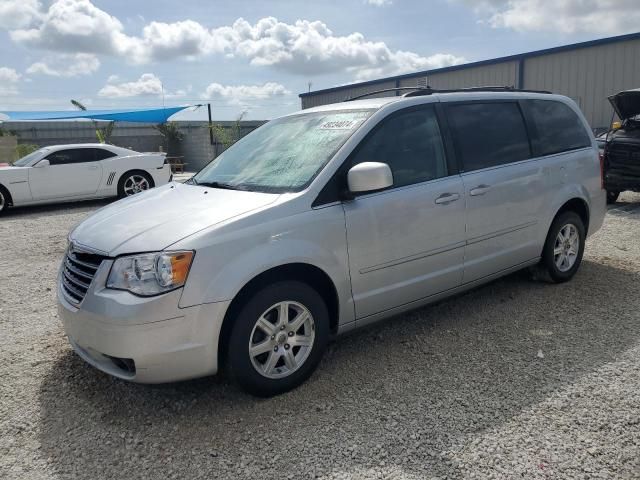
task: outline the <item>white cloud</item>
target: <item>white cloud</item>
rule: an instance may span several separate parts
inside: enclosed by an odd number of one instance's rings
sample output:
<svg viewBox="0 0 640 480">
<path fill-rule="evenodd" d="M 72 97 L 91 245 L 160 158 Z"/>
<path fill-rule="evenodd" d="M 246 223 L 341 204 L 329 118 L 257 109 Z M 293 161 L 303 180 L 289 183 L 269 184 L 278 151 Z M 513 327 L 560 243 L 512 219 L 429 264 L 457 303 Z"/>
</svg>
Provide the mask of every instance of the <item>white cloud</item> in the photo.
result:
<svg viewBox="0 0 640 480">
<path fill-rule="evenodd" d="M 10 96 L 18 94 L 17 84 L 21 77 L 21 75 L 15 70 L 11 68 L 5 67 L 0 67 L 0 96 Z"/>
<path fill-rule="evenodd" d="M 619 34 L 636 31 L 640 22 L 640 9 L 637 0 L 477 0 L 462 0 L 467 4 L 473 7 L 478 14 L 490 25 L 494 28 L 507 28 L 519 31 L 554 31 L 570 34 L 578 32 L 610 34 Z"/>
<path fill-rule="evenodd" d="M 218 83 L 212 83 L 206 88 L 205 92 L 201 95 L 202 99 L 209 100 L 218 98 L 223 99 L 229 104 L 242 105 L 253 100 L 290 95 L 292 93 L 282 85 L 274 82 L 268 82 L 262 85 L 234 85 L 224 86 Z"/>
<path fill-rule="evenodd" d="M 391 5 L 392 4 L 392 0 L 365 0 L 365 3 L 370 5 L 377 6 Z"/>
<path fill-rule="evenodd" d="M 163 88 L 161 80 L 152 73 L 145 73 L 136 81 L 117 83 L 108 83 L 98 92 L 98 96 L 110 98 L 119 98 L 143 96 L 161 96 Z"/>
<path fill-rule="evenodd" d="M 122 34 L 123 26 L 119 20 L 93 5 L 89 0 L 56 0 L 42 17 L 40 24 L 36 28 L 12 30 L 9 34 L 14 41 L 30 47 L 66 52 L 76 53 L 80 52 L 89 53 L 112 54 L 117 53 L 116 46 L 120 43 L 127 43 L 126 37 Z"/>
<path fill-rule="evenodd" d="M 122 82 L 117 75 L 110 75 L 107 80 L 107 84 L 98 92 L 98 96 L 106 98 L 150 97 L 161 97 L 163 96 L 167 99 L 172 99 L 183 98 L 191 92 L 192 88 L 190 85 L 185 89 L 171 91 L 164 89 L 161 79 L 152 73 L 144 73 L 136 81 Z"/>
<path fill-rule="evenodd" d="M 288 24 L 271 17 L 263 18 L 252 24 L 241 18 L 231 25 L 210 29 L 191 19 L 172 23 L 152 22 L 144 27 L 140 36 L 127 36 L 120 21 L 92 4 L 90 0 L 58 0 L 51 5 L 39 24 L 34 28 L 14 30 L 9 33 L 15 42 L 31 47 L 64 52 L 103 54 L 116 56 L 134 64 L 145 64 L 156 61 L 168 61 L 176 59 L 193 59 L 201 56 L 214 54 L 247 59 L 252 65 L 273 67 L 295 74 L 308 75 L 349 71 L 356 73 L 357 78 L 366 78 L 379 72 L 386 74 L 402 73 L 412 69 L 461 63 L 465 59 L 442 53 L 426 57 L 417 53 L 393 50 L 384 43 L 369 40 L 357 32 L 342 36 L 334 34 L 324 22 L 301 20 Z"/>
<path fill-rule="evenodd" d="M 427 70 L 465 63 L 467 60 L 463 57 L 459 57 L 449 54 L 437 54 L 427 57 L 423 57 L 411 52 L 398 51 L 393 54 L 393 61 L 369 67 L 355 68 L 348 68 L 348 71 L 352 71 L 355 75 L 356 80 L 364 80 L 418 71 L 423 70 Z"/>
<path fill-rule="evenodd" d="M 41 16 L 40 10 L 42 6 L 38 0 L 2 0 L 0 3 L 0 28 L 11 29 L 28 27 Z"/>
<path fill-rule="evenodd" d="M 88 75 L 98 70 L 100 66 L 100 62 L 96 56 L 92 54 L 79 53 L 74 55 L 68 54 L 61 54 L 48 57 L 39 62 L 37 62 L 28 67 L 25 73 L 32 74 L 39 74 L 60 77 L 72 77 L 84 75 Z"/>
</svg>

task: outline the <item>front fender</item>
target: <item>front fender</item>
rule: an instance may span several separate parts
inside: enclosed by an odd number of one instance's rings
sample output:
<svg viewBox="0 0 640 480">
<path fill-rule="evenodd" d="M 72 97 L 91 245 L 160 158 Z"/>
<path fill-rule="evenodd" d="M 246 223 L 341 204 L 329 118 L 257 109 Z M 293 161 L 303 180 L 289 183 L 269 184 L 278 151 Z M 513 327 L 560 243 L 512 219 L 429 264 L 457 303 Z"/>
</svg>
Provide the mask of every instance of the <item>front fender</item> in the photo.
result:
<svg viewBox="0 0 640 480">
<path fill-rule="evenodd" d="M 14 205 L 18 205 L 32 200 L 32 196 L 28 179 L 28 168 L 11 167 L 0 170 L 0 183 L 10 194 Z"/>
<path fill-rule="evenodd" d="M 340 309 L 340 324 L 355 320 L 350 285 L 344 216 L 343 207 L 336 205 L 331 207 L 308 211 L 274 220 L 260 222 L 255 225 L 248 225 L 244 228 L 232 224 L 223 229 L 211 231 L 199 239 L 186 239 L 171 248 L 193 248 L 197 252 L 180 303 L 181 308 L 199 304 L 232 300 L 248 282 L 260 274 L 275 267 L 296 263 L 312 265 L 326 273 L 333 283 L 338 294 Z"/>
</svg>

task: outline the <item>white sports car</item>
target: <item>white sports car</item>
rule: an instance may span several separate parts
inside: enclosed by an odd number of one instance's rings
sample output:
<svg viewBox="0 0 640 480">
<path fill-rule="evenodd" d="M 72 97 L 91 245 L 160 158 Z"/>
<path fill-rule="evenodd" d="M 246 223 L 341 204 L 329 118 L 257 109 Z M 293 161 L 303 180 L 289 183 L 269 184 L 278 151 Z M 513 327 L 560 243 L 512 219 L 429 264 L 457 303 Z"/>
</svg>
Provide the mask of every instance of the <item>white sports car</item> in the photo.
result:
<svg viewBox="0 0 640 480">
<path fill-rule="evenodd" d="M 0 166 L 0 214 L 10 206 L 18 206 L 110 197 L 114 196 L 125 197 L 169 182 L 172 178 L 171 169 L 163 153 L 141 153 L 116 146 L 101 144 L 75 144 L 44 147 L 18 160 L 11 166 Z"/>
</svg>

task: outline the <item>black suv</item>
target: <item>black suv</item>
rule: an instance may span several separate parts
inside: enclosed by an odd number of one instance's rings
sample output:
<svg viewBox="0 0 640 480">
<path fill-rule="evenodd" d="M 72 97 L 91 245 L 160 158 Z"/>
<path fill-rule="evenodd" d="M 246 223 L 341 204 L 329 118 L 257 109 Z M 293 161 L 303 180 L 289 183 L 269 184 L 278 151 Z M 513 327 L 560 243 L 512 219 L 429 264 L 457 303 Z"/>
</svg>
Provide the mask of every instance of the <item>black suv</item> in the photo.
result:
<svg viewBox="0 0 640 480">
<path fill-rule="evenodd" d="M 640 88 L 621 92 L 608 98 L 617 114 L 622 121 L 622 127 L 608 133 L 604 150 L 604 183 L 607 193 L 607 203 L 615 203 L 620 193 L 628 190 L 640 192 Z"/>
</svg>

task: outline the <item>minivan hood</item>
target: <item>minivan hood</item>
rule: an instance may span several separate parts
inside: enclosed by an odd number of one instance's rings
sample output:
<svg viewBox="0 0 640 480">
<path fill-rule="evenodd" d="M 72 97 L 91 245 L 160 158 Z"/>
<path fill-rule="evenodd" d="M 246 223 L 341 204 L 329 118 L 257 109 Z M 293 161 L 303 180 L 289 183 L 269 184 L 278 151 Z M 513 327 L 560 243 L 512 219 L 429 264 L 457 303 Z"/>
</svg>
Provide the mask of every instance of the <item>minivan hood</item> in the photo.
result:
<svg viewBox="0 0 640 480">
<path fill-rule="evenodd" d="M 127 253 L 158 251 L 182 239 L 203 229 L 275 202 L 280 195 L 263 193 L 220 189 L 172 183 L 114 203 L 99 210 L 76 227 L 69 238 L 80 245 L 114 256 Z"/>
<path fill-rule="evenodd" d="M 614 110 L 620 119 L 623 120 L 631 118 L 640 115 L 640 89 L 634 89 L 632 90 L 623 91 L 608 97 L 609 100 L 612 105 Z"/>
</svg>

